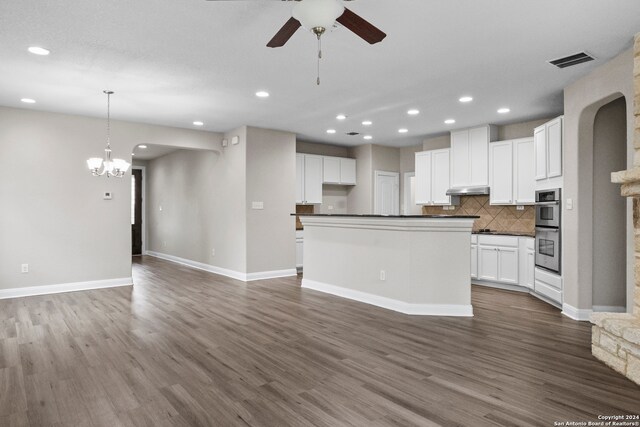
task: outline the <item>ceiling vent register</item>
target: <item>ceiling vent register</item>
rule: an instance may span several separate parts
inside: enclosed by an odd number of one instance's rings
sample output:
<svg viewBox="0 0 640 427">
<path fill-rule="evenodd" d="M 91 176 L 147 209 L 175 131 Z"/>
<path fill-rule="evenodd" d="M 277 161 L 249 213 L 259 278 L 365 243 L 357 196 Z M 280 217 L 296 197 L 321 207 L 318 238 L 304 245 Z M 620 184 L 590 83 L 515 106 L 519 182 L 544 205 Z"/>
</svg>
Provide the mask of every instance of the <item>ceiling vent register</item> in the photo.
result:
<svg viewBox="0 0 640 427">
<path fill-rule="evenodd" d="M 581 52 L 572 55 L 561 58 L 553 60 L 549 60 L 548 63 L 562 69 L 568 67 L 591 61 L 592 61 L 596 58 L 585 52 Z"/>
</svg>

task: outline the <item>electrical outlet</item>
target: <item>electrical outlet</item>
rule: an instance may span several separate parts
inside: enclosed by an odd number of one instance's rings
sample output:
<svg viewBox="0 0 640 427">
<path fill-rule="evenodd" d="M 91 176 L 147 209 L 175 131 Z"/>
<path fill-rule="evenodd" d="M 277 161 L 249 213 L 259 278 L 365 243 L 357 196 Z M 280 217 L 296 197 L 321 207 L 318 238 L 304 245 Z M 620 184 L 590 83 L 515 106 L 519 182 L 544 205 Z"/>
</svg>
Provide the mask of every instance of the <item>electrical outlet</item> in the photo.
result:
<svg viewBox="0 0 640 427">
<path fill-rule="evenodd" d="M 567 210 L 573 210 L 573 199 L 569 198 L 566 199 L 566 204 Z"/>
<path fill-rule="evenodd" d="M 334 206 L 330 205 L 326 208 L 329 210 L 333 210 L 334 208 Z"/>
<path fill-rule="evenodd" d="M 215 248 L 211 250 L 211 256 L 214 257 L 215 257 L 216 251 L 215 253 Z"/>
<path fill-rule="evenodd" d="M 386 281 L 386 274 L 385 270 L 380 270 L 380 280 L 382 281 Z"/>
<path fill-rule="evenodd" d="M 29 271 L 29 265 L 27 264 L 22 264 L 21 267 L 21 272 L 24 273 L 28 273 Z"/>
<path fill-rule="evenodd" d="M 167 242 L 165 241 L 163 241 L 162 244 L 163 247 L 166 247 L 167 246 Z"/>
<path fill-rule="evenodd" d="M 519 211 L 522 211 L 526 208 L 522 205 L 517 205 L 516 209 Z"/>
</svg>

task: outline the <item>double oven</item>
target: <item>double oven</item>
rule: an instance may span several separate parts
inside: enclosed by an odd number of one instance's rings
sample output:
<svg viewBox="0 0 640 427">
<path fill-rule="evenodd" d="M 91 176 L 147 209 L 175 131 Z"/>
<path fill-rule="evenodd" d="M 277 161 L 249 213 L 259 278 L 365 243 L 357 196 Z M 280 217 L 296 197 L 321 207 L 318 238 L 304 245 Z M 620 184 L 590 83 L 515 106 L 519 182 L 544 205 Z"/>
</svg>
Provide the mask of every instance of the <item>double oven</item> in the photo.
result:
<svg viewBox="0 0 640 427">
<path fill-rule="evenodd" d="M 551 190 L 542 190 L 536 192 L 535 206 L 535 220 L 536 234 L 535 241 L 536 245 L 535 260 L 536 267 L 540 267 L 555 273 L 560 274 L 561 234 L 561 189 L 553 189 Z"/>
</svg>

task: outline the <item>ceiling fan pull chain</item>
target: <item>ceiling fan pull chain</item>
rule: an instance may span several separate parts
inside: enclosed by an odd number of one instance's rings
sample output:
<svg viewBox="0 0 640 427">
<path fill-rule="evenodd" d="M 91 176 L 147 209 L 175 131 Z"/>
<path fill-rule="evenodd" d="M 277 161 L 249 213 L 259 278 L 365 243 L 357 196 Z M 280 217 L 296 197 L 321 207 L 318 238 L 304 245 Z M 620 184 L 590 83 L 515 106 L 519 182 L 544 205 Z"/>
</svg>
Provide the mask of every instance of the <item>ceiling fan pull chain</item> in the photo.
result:
<svg viewBox="0 0 640 427">
<path fill-rule="evenodd" d="M 318 34 L 318 49 L 317 68 L 317 85 L 320 85 L 320 62 L 322 58 L 322 53 L 321 36 L 322 35 Z"/>
</svg>

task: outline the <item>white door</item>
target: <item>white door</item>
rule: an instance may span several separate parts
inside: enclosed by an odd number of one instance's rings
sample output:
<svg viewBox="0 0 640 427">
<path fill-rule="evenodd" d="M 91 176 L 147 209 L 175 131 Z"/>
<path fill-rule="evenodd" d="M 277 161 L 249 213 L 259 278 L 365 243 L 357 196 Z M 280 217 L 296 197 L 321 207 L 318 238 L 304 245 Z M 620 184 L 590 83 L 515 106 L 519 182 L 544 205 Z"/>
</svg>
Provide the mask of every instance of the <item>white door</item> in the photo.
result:
<svg viewBox="0 0 640 427">
<path fill-rule="evenodd" d="M 416 180 L 414 172 L 409 172 L 404 174 L 404 215 L 422 215 L 422 210 L 421 206 L 416 204 L 415 193 L 415 188 Z"/>
<path fill-rule="evenodd" d="M 535 180 L 541 180 L 547 178 L 547 160 L 546 137 L 546 128 L 544 125 L 534 130 L 534 141 L 535 163 Z"/>
<path fill-rule="evenodd" d="M 514 195 L 516 204 L 533 204 L 535 200 L 535 186 L 534 169 L 535 165 L 533 140 L 529 139 L 514 140 L 513 145 L 514 171 Z"/>
<path fill-rule="evenodd" d="M 415 153 L 415 200 L 417 204 L 424 205 L 432 204 L 432 156 L 431 150 L 424 152 Z"/>
<path fill-rule="evenodd" d="M 300 204 L 304 203 L 304 154 L 296 154 L 296 204 Z"/>
<path fill-rule="evenodd" d="M 505 205 L 512 204 L 513 200 L 513 170 L 512 141 L 505 141 L 503 142 L 497 142 L 490 144 L 490 178 L 489 183 L 491 188 L 490 197 L 490 201 L 492 205 L 497 204 Z"/>
<path fill-rule="evenodd" d="M 305 155 L 304 160 L 304 204 L 321 204 L 322 202 L 323 165 L 323 160 L 322 156 L 309 155 Z"/>
<path fill-rule="evenodd" d="M 375 189 L 374 214 L 379 215 L 399 215 L 399 173 L 395 172 L 375 171 Z"/>
<path fill-rule="evenodd" d="M 514 284 L 518 284 L 518 248 L 499 248 L 497 252 L 498 254 L 498 260 L 499 270 L 498 281 L 503 283 Z"/>
<path fill-rule="evenodd" d="M 478 279 L 490 281 L 496 281 L 498 277 L 498 251 L 497 247 L 478 245 Z"/>
<path fill-rule="evenodd" d="M 432 152 L 432 195 L 433 204 L 440 205 L 451 205 L 451 197 L 446 195 L 447 190 L 450 188 L 450 149 L 445 149 L 443 150 L 437 150 Z"/>
</svg>

